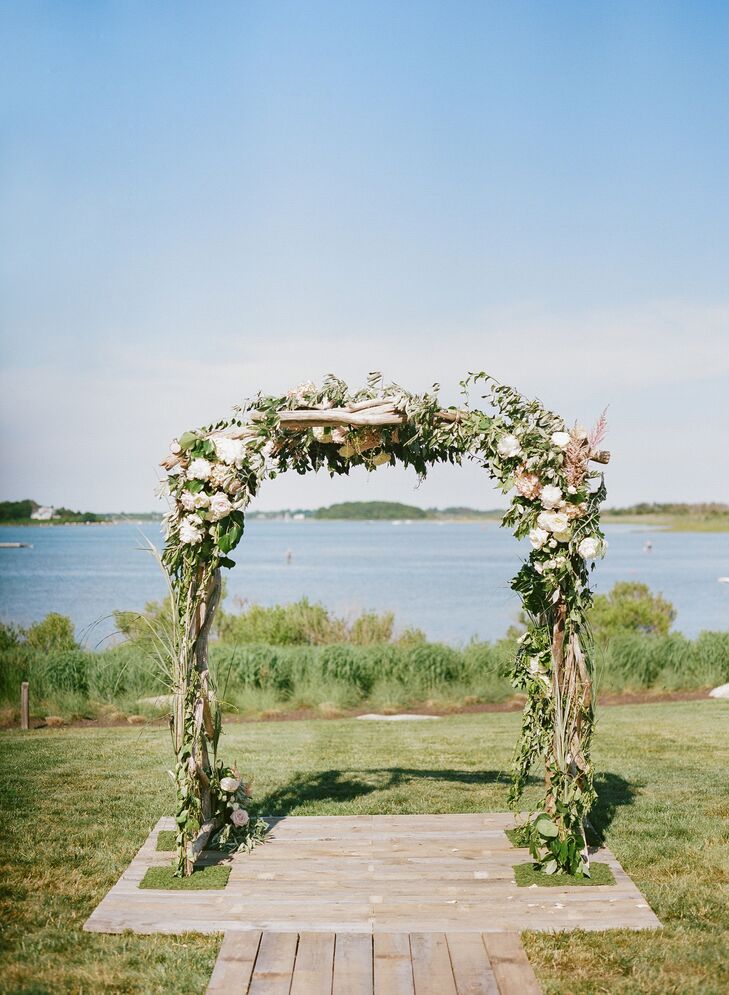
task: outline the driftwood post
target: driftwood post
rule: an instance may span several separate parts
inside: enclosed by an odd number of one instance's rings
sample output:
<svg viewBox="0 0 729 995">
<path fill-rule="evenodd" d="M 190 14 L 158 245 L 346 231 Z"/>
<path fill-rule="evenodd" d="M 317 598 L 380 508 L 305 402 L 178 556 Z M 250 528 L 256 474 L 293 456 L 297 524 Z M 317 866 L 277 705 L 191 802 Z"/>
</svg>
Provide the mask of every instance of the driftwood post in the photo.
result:
<svg viewBox="0 0 729 995">
<path fill-rule="evenodd" d="M 29 730 L 29 682 L 24 680 L 21 684 L 21 711 L 20 720 L 21 730 Z"/>
<path fill-rule="evenodd" d="M 188 839 L 185 847 L 184 872 L 186 876 L 192 874 L 195 862 L 204 848 L 210 836 L 221 825 L 214 812 L 215 802 L 211 786 L 211 778 L 220 728 L 218 709 L 211 683 L 208 665 L 208 638 L 221 593 L 220 570 L 215 570 L 207 583 L 201 569 L 189 594 L 193 615 L 188 639 L 183 641 L 178 659 L 172 723 L 173 739 L 178 762 L 185 762 L 194 786 L 193 791 L 200 805 L 201 821 L 200 830 L 194 839 Z M 206 588 L 199 601 L 197 592 L 204 583 Z"/>
</svg>

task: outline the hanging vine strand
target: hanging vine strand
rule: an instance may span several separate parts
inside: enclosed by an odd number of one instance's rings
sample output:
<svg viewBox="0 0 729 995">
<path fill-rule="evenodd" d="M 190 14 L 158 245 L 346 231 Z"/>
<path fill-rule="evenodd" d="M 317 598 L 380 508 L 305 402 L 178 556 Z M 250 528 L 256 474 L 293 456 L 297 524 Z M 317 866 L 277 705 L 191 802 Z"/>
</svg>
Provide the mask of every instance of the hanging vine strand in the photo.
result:
<svg viewBox="0 0 729 995">
<path fill-rule="evenodd" d="M 163 461 L 171 503 L 163 561 L 172 579 L 176 620 L 174 709 L 171 724 L 176 761 L 178 873 L 187 876 L 205 845 L 250 848 L 264 836 L 263 822 L 248 818 L 249 788 L 217 756 L 222 719 L 206 657 L 208 636 L 220 594 L 220 569 L 235 565 L 229 556 L 243 536 L 246 508 L 264 481 L 290 469 L 302 474 L 324 468 L 331 474 L 348 474 L 355 465 L 373 471 L 385 464 L 412 466 L 422 478 L 434 463 L 477 460 L 512 502 L 501 523 L 519 539 L 528 538 L 532 550 L 511 584 L 521 598 L 529 625 L 518 646 L 513 671 L 513 686 L 526 694 L 521 733 L 515 753 L 510 801 L 516 808 L 533 764 L 543 759 L 546 771 L 544 801 L 525 829 L 534 856 L 548 872 L 590 873 L 583 825 L 595 798 L 590 750 L 593 727 L 593 652 L 586 619 L 591 600 L 588 566 L 607 549 L 599 521 L 599 508 L 606 495 L 602 476 L 590 463 L 607 464 L 610 454 L 598 448 L 604 434 L 604 417 L 591 435 L 578 426 L 567 430 L 563 418 L 481 372 L 461 381 L 463 401 L 459 407 L 441 407 L 437 385 L 428 393 L 412 394 L 372 373 L 365 388 L 352 393 L 344 382 L 330 374 L 319 387 L 307 382 L 280 396 L 260 395 L 236 409 L 232 418 L 181 435 Z M 485 388 L 490 411 L 471 408 L 467 396 L 477 385 Z"/>
</svg>

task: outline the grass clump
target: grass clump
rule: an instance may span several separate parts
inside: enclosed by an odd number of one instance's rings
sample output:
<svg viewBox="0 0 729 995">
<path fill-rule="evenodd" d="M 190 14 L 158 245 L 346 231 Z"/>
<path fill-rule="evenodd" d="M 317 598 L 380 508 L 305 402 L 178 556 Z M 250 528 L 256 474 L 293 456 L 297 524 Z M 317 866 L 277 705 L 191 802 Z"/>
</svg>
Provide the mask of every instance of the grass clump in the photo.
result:
<svg viewBox="0 0 729 995">
<path fill-rule="evenodd" d="M 508 829 L 503 831 L 513 846 L 517 848 L 526 848 L 529 844 L 529 834 L 527 826 L 521 826 Z"/>
<path fill-rule="evenodd" d="M 139 884 L 139 888 L 165 890 L 182 890 L 186 891 L 220 889 L 225 888 L 231 871 L 230 866 L 214 865 L 194 869 L 193 875 L 186 877 L 175 877 L 174 867 L 150 867 Z"/>
<path fill-rule="evenodd" d="M 590 877 L 577 876 L 562 873 L 548 874 L 531 862 L 514 865 L 513 869 L 516 883 L 520 887 L 528 887 L 534 885 L 541 887 L 598 886 L 615 885 L 615 879 L 612 870 L 608 864 L 600 862 L 590 864 Z"/>
</svg>

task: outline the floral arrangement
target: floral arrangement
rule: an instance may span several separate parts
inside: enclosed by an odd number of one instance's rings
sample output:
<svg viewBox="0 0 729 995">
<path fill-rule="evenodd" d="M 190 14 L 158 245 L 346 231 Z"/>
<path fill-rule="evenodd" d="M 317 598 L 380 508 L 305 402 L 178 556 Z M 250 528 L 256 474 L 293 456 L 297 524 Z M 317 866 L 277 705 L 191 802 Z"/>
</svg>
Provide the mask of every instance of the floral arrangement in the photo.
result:
<svg viewBox="0 0 729 995">
<path fill-rule="evenodd" d="M 219 569 L 235 565 L 229 556 L 243 536 L 245 508 L 266 480 L 291 469 L 301 474 L 326 468 L 330 474 L 346 474 L 357 465 L 374 472 L 379 466 L 398 463 L 414 467 L 422 477 L 435 462 L 473 460 L 482 464 L 504 493 L 511 493 L 511 505 L 502 522 L 518 538 L 528 538 L 532 550 L 513 582 L 530 621 L 515 658 L 513 683 L 528 695 L 515 760 L 511 801 L 516 806 L 533 762 L 544 757 L 547 773 L 543 810 L 529 823 L 534 829 L 534 853 L 547 871 L 589 872 L 583 825 L 594 799 L 590 744 L 593 723 L 592 649 L 585 617 L 591 602 L 588 566 L 608 548 L 599 525 L 599 507 L 606 494 L 600 473 L 589 467 L 590 461 L 607 462 L 608 455 L 597 450 L 605 431 L 604 416 L 591 434 L 579 427 L 568 429 L 561 417 L 481 372 L 462 380 L 463 404 L 443 409 L 438 398 L 438 384 L 427 394 L 412 394 L 372 373 L 365 388 L 354 392 L 332 375 L 319 386 L 305 382 L 281 397 L 260 395 L 234 411 L 233 418 L 184 434 L 174 442 L 164 463 L 171 506 L 166 518 L 167 539 L 163 559 L 175 589 L 180 635 L 177 657 L 173 735 L 177 757 L 179 873 L 189 873 L 201 840 L 229 840 L 243 825 L 244 788 L 227 789 L 238 778 L 216 758 L 221 718 L 207 664 L 207 635 L 220 592 Z M 491 412 L 471 408 L 467 396 L 478 385 L 486 386 Z"/>
</svg>

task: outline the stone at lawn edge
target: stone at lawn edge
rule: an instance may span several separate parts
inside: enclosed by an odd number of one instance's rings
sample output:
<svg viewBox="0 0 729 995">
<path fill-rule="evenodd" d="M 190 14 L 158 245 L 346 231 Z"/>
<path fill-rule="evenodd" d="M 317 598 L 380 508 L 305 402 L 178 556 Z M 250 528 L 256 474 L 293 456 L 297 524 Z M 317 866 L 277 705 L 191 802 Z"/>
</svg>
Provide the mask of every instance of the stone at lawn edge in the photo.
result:
<svg viewBox="0 0 729 995">
<path fill-rule="evenodd" d="M 717 687 L 713 689 L 709 692 L 709 697 L 716 698 L 729 699 L 729 683 L 726 683 Z"/>
<path fill-rule="evenodd" d="M 367 713 L 355 717 L 360 720 L 383 721 L 412 721 L 435 720 L 440 718 L 440 716 L 417 714 L 401 714 L 389 715 L 374 713 Z"/>
</svg>

